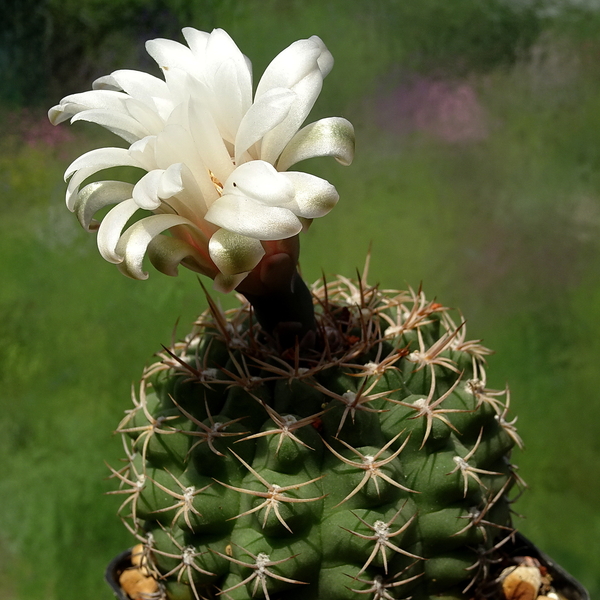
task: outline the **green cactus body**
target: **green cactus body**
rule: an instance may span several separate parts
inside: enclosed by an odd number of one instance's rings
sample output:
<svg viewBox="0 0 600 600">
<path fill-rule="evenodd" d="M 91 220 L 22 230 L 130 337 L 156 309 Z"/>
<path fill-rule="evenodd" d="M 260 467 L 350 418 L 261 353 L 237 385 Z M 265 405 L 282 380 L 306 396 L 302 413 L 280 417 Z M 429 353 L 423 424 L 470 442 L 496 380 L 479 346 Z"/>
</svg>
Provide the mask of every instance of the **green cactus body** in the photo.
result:
<svg viewBox="0 0 600 600">
<path fill-rule="evenodd" d="M 116 473 L 125 499 L 120 512 L 132 532 L 144 543 L 149 565 L 160 584 L 160 594 L 172 600 L 212 599 L 337 600 L 474 597 L 479 594 L 504 540 L 512 533 L 508 493 L 518 479 L 508 459 L 512 447 L 521 442 L 508 416 L 508 394 L 485 389 L 485 349 L 477 342 L 466 341 L 464 324 L 454 324 L 447 308 L 426 300 L 422 292 L 384 292 L 342 279 L 313 287 L 320 344 L 319 351 L 294 348 L 278 354 L 253 320 L 248 304 L 223 314 L 213 304 L 186 339 L 160 355 L 160 361 L 147 369 L 133 406 L 119 426 L 126 442 L 128 466 Z"/>
</svg>

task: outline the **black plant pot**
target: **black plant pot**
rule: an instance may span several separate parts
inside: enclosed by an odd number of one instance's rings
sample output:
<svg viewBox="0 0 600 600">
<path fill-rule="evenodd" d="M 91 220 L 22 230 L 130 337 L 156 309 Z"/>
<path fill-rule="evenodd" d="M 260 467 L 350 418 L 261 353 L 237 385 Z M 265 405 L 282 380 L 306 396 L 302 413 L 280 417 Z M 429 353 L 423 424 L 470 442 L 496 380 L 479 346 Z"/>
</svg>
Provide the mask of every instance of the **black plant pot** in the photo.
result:
<svg viewBox="0 0 600 600">
<path fill-rule="evenodd" d="M 121 588 L 119 581 L 121 575 L 124 571 L 132 566 L 131 559 L 131 549 L 128 549 L 117 556 L 109 563 L 105 572 L 105 579 L 113 591 L 118 600 L 130 600 L 129 596 Z"/>
<path fill-rule="evenodd" d="M 530 557 L 538 560 L 541 565 L 546 568 L 552 579 L 552 586 L 567 600 L 590 600 L 589 594 L 583 586 L 554 561 L 520 533 L 516 532 L 514 538 L 503 547 L 507 555 L 511 557 Z M 106 570 L 105 578 L 118 600 L 130 600 L 129 596 L 122 590 L 119 584 L 119 577 L 124 570 L 131 567 L 131 550 L 127 550 L 116 557 L 110 562 Z"/>
<path fill-rule="evenodd" d="M 541 565 L 545 567 L 552 578 L 552 585 L 557 591 L 561 595 L 568 600 L 590 600 L 589 592 L 578 581 L 547 555 L 540 550 L 527 538 L 517 531 L 511 543 L 506 545 L 507 552 L 513 557 L 519 557 L 526 556 L 537 559 Z"/>
</svg>

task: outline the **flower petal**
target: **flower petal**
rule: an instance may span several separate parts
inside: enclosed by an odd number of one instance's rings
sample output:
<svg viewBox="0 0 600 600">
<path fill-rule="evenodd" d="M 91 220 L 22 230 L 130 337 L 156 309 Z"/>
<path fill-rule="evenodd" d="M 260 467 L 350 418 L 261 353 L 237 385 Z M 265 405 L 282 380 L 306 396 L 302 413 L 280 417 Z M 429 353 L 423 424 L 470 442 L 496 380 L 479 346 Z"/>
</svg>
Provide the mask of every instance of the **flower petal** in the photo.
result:
<svg viewBox="0 0 600 600">
<path fill-rule="evenodd" d="M 159 130 L 161 125 L 171 112 L 174 106 L 170 92 L 165 81 L 146 73 L 132 70 L 118 70 L 109 75 L 96 79 L 93 83 L 93 91 L 109 91 L 118 92 L 125 91 L 128 96 L 124 101 L 128 113 L 150 130 Z"/>
<path fill-rule="evenodd" d="M 74 205 L 74 211 L 81 225 L 88 231 L 92 231 L 97 229 L 100 224 L 92 218 L 96 212 L 109 205 L 119 203 L 132 197 L 133 185 L 125 182 L 115 181 L 102 181 L 89 184 L 80 191 Z"/>
<path fill-rule="evenodd" d="M 182 176 L 182 170 L 185 166 L 181 163 L 177 163 L 169 166 L 166 170 L 158 169 L 149 172 L 140 179 L 133 189 L 133 198 L 140 208 L 148 210 L 157 210 L 161 205 L 163 200 L 167 200 L 178 194 L 184 190 L 184 186 Z"/>
<path fill-rule="evenodd" d="M 191 50 L 181 43 L 171 40 L 160 38 L 146 41 L 146 49 L 148 53 L 156 62 L 160 68 L 167 72 L 173 69 L 180 69 L 197 77 L 201 72 L 200 67 Z"/>
<path fill-rule="evenodd" d="M 117 113 L 117 112 L 104 109 L 92 109 L 78 112 L 72 117 L 71 122 L 80 121 L 92 122 L 100 125 L 119 136 L 123 138 L 126 142 L 132 143 L 146 136 L 150 133 L 143 125 L 134 118 L 129 115 Z"/>
<path fill-rule="evenodd" d="M 197 61 L 201 64 L 204 62 L 206 54 L 206 47 L 211 34 L 210 33 L 201 31 L 191 27 L 186 27 L 181 30 L 186 41 Z"/>
<path fill-rule="evenodd" d="M 137 162 L 140 167 L 148 171 L 157 168 L 156 151 L 157 136 L 153 135 L 141 139 L 131 145 L 128 151 L 132 159 Z"/>
<path fill-rule="evenodd" d="M 141 101 L 132 98 L 127 104 L 127 109 L 130 115 L 146 129 L 149 134 L 155 134 L 161 131 L 165 125 L 165 120 L 157 111 L 156 106 L 149 106 Z M 169 114 L 173 111 L 171 107 L 169 109 Z"/>
<path fill-rule="evenodd" d="M 243 196 L 229 195 L 224 195 L 213 203 L 205 215 L 205 220 L 236 233 L 261 240 L 275 240 L 287 238 L 297 234 L 302 229 L 302 225 L 296 216 L 288 209 L 279 207 L 267 206 L 257 201 Z"/>
<path fill-rule="evenodd" d="M 252 75 L 245 58 L 235 43 L 227 33 L 221 29 L 216 29 L 210 34 L 205 54 L 206 66 L 206 82 L 214 96 L 214 112 L 218 116 L 217 123 L 221 132 L 226 140 L 233 143 L 242 117 L 252 103 Z"/>
<path fill-rule="evenodd" d="M 194 195 L 190 203 L 190 208 L 196 211 L 199 216 L 203 216 L 207 205 L 219 196 L 213 182 L 210 177 L 209 171 L 199 156 L 189 130 L 182 125 L 176 124 L 168 124 L 156 139 L 155 155 L 156 164 L 167 169 L 174 164 L 184 162 L 189 171 L 190 178 L 194 180 L 193 189 Z M 185 187 L 192 191 L 190 180 L 186 179 Z"/>
<path fill-rule="evenodd" d="M 320 72 L 317 68 L 292 88 L 297 96 L 286 118 L 264 136 L 261 145 L 260 155 L 261 159 L 274 164 L 283 150 L 300 128 L 311 110 L 322 88 L 323 79 Z"/>
<path fill-rule="evenodd" d="M 138 181 L 133 189 L 133 198 L 137 203 L 139 207 L 148 210 L 155 210 L 161 206 L 163 200 L 167 200 L 183 191 L 184 187 L 181 173 L 183 166 L 180 162 L 169 166 L 167 169 L 156 169 L 147 173 Z"/>
<path fill-rule="evenodd" d="M 112 75 L 106 75 L 100 77 L 93 81 L 92 86 L 92 90 L 117 91 L 119 92 L 123 90 L 120 85 L 113 79 Z"/>
<path fill-rule="evenodd" d="M 125 102 L 130 98 L 126 93 L 110 90 L 93 90 L 67 96 L 61 100 L 60 104 L 53 107 L 48 112 L 49 120 L 55 125 L 64 121 L 81 111 L 92 109 L 104 109 L 114 112 L 126 114 Z"/>
<path fill-rule="evenodd" d="M 285 120 L 264 136 L 261 146 L 260 158 L 274 164 L 281 152 L 303 123 L 313 106 L 322 88 L 323 79 L 329 71 L 333 63 L 329 52 L 319 37 L 313 36 L 313 38 L 295 42 L 277 56 L 266 69 L 258 85 L 255 97 L 258 98 L 271 89 L 278 87 L 290 88 L 298 96 Z"/>
<path fill-rule="evenodd" d="M 241 165 L 243 154 L 254 144 L 262 139 L 266 134 L 286 118 L 292 105 L 296 99 L 296 94 L 290 90 L 283 88 L 275 88 L 265 93 L 252 104 L 242 119 L 238 129 L 235 141 L 235 165 Z"/>
<path fill-rule="evenodd" d="M 265 250 L 259 240 L 255 239 L 229 231 L 225 229 L 219 229 L 210 239 L 208 248 L 211 258 L 221 273 L 225 275 L 232 275 L 251 271 L 260 261 L 265 254 Z"/>
<path fill-rule="evenodd" d="M 354 128 L 350 122 L 340 117 L 330 117 L 310 124 L 298 131 L 283 150 L 276 165 L 279 171 L 285 171 L 291 166 L 303 160 L 319 156 L 332 156 L 343 165 L 350 165 L 354 156 L 355 143 Z"/>
<path fill-rule="evenodd" d="M 209 277 L 213 277 L 215 273 L 215 269 L 207 258 L 206 258 L 195 248 L 187 242 L 181 239 L 165 235 L 158 235 L 150 241 L 147 250 L 147 255 L 154 267 L 161 272 L 170 276 L 176 276 L 178 273 L 178 265 L 184 262 L 184 266 Z"/>
<path fill-rule="evenodd" d="M 160 207 L 162 201 L 158 196 L 158 188 L 163 175 L 165 171 L 160 169 L 156 169 L 145 174 L 137 183 L 133 189 L 132 196 L 139 208 L 149 210 L 154 210 Z"/>
<path fill-rule="evenodd" d="M 66 198 L 67 207 L 72 211 L 74 210 L 74 203 L 77 197 L 79 191 L 79 187 L 86 179 L 99 171 L 110 167 L 119 166 L 132 166 L 139 167 L 139 163 L 130 156 L 128 150 L 120 148 L 101 148 L 88 152 L 77 159 L 70 165 L 65 173 L 65 179 L 70 179 L 67 189 Z"/>
<path fill-rule="evenodd" d="M 149 274 L 143 271 L 143 260 L 150 242 L 157 236 L 169 228 L 179 225 L 187 225 L 195 227 L 190 221 L 177 215 L 167 215 L 161 214 L 147 217 L 133 224 L 120 238 L 115 252 L 123 258 L 118 267 L 125 275 L 135 279 L 147 279 Z"/>
<path fill-rule="evenodd" d="M 219 273 L 215 276 L 214 281 L 213 288 L 217 291 L 223 293 L 230 293 L 248 276 L 249 272 L 232 275 L 226 275 Z"/>
<path fill-rule="evenodd" d="M 320 70 L 324 79 L 331 71 L 333 67 L 334 63 L 333 55 L 330 52 L 320 37 L 313 35 L 308 39 L 318 46 L 320 50 L 320 54 L 317 60 L 319 69 Z"/>
<path fill-rule="evenodd" d="M 173 163 L 164 172 L 160 180 L 158 190 L 158 197 L 163 200 L 167 200 L 178 194 L 184 190 L 184 186 L 182 174 L 184 167 L 183 163 Z"/>
<path fill-rule="evenodd" d="M 75 172 L 83 168 L 93 168 L 95 172 L 107 168 L 118 166 L 140 166 L 130 155 L 128 149 L 113 147 L 95 149 L 85 153 L 72 162 L 65 172 L 65 180 L 72 176 Z"/>
<path fill-rule="evenodd" d="M 234 169 L 234 166 L 229 153 L 224 143 L 213 116 L 199 101 L 190 101 L 189 106 L 189 129 L 194 140 L 196 149 L 203 162 L 221 182 L 224 182 Z"/>
<path fill-rule="evenodd" d="M 134 98 L 144 100 L 148 98 L 159 97 L 165 99 L 170 99 L 170 94 L 166 83 L 161 79 L 150 74 L 141 71 L 126 69 L 123 69 L 112 72 L 111 75 L 97 79 L 93 84 L 93 89 L 103 89 L 106 85 L 122 90 Z"/>
<path fill-rule="evenodd" d="M 325 180 L 309 174 L 301 172 L 288 172 L 282 174 L 292 183 L 295 189 L 294 203 L 297 205 L 294 209 L 287 205 L 298 217 L 302 217 L 306 219 L 312 219 L 324 216 L 335 206 L 339 199 L 339 195 L 335 187 Z"/>
<path fill-rule="evenodd" d="M 292 184 L 269 163 L 263 161 L 255 160 L 244 164 L 237 168 L 226 181 L 223 187 L 223 195 L 231 194 L 244 196 L 270 206 L 281 206 L 294 199 L 294 189 Z"/>
<path fill-rule="evenodd" d="M 303 39 L 295 42 L 278 54 L 266 68 L 257 86 L 255 98 L 274 88 L 292 88 L 308 75 L 318 68 L 318 59 L 322 52 L 321 47 L 313 41 L 308 39 Z"/>
<path fill-rule="evenodd" d="M 129 220 L 139 208 L 138 204 L 131 198 L 120 203 L 111 209 L 106 215 L 100 224 L 98 230 L 97 243 L 100 253 L 105 260 L 114 264 L 119 264 L 123 259 L 122 255 L 118 254 L 116 250 L 122 231 Z"/>
</svg>

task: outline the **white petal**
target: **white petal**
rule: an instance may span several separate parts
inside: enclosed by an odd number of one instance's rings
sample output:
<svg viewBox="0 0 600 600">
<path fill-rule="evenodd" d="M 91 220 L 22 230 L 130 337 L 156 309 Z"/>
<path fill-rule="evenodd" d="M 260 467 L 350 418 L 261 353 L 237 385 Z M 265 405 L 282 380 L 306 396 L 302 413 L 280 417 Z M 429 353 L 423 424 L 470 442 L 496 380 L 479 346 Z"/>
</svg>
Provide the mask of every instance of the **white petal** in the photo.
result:
<svg viewBox="0 0 600 600">
<path fill-rule="evenodd" d="M 109 147 L 107 148 L 101 148 L 92 150 L 82 155 L 72 162 L 65 172 L 65 180 L 72 176 L 75 172 L 81 169 L 93 168 L 95 172 L 107 168 L 118 166 L 139 166 L 138 162 L 130 156 L 129 150 L 123 148 Z"/>
<path fill-rule="evenodd" d="M 149 210 L 154 210 L 160 207 L 162 201 L 158 196 L 158 189 L 164 170 L 157 169 L 149 172 L 140 179 L 134 187 L 132 196 L 139 208 Z"/>
<path fill-rule="evenodd" d="M 215 270 L 210 261 L 199 253 L 197 249 L 187 242 L 181 239 L 165 235 L 156 235 L 147 247 L 147 255 L 154 267 L 161 272 L 170 276 L 177 276 L 178 272 L 178 265 L 183 262 L 186 267 L 210 277 L 213 275 Z"/>
<path fill-rule="evenodd" d="M 192 83 L 199 83 L 198 79 L 194 76 L 190 75 L 189 72 L 183 69 L 173 67 L 166 70 L 164 72 L 165 79 L 172 99 L 173 107 L 175 108 L 180 104 L 186 102 L 190 97 L 195 95 L 195 92 L 192 86 Z"/>
<path fill-rule="evenodd" d="M 339 199 L 339 195 L 334 186 L 325 180 L 309 174 L 300 172 L 289 172 L 281 174 L 294 184 L 295 192 L 294 202 L 296 207 L 287 206 L 298 216 L 308 219 L 312 219 L 324 216 L 335 206 Z"/>
<path fill-rule="evenodd" d="M 318 67 L 318 59 L 321 54 L 321 48 L 313 40 L 297 40 L 276 56 L 267 67 L 258 84 L 255 95 L 255 99 L 273 88 L 292 88 L 299 82 L 316 69 L 320 71 Z"/>
<path fill-rule="evenodd" d="M 91 109 L 104 109 L 115 112 L 126 114 L 125 102 L 128 98 L 127 94 L 120 92 L 108 90 L 93 90 L 67 96 L 61 100 L 60 104 L 51 108 L 48 114 L 50 121 L 55 125 L 68 119 L 79 112 Z"/>
<path fill-rule="evenodd" d="M 192 164 L 196 160 L 200 159 L 193 143 L 187 122 L 179 123 L 179 119 L 176 118 L 171 120 L 156 137 L 155 152 L 155 159 L 157 167 L 164 169 L 174 163 L 178 163 L 189 160 Z"/>
<path fill-rule="evenodd" d="M 265 254 L 265 250 L 259 240 L 244 236 L 225 229 L 219 229 L 210 239 L 208 248 L 211 258 L 219 270 L 225 275 L 232 275 L 251 271 L 260 261 Z"/>
<path fill-rule="evenodd" d="M 229 293 L 235 289 L 248 275 L 249 273 L 246 272 L 233 275 L 226 275 L 219 273 L 215 276 L 214 281 L 213 288 L 217 291 L 223 293 Z"/>
<path fill-rule="evenodd" d="M 128 183 L 117 181 L 103 181 L 90 183 L 80 191 L 74 205 L 74 211 L 80 223 L 86 230 L 90 231 L 98 228 L 98 223 L 93 220 L 95 213 L 101 209 L 109 205 L 119 203 L 132 197 L 133 185 Z"/>
<path fill-rule="evenodd" d="M 109 76 L 101 78 L 95 81 L 93 85 L 94 89 L 108 84 L 112 86 L 117 86 L 131 96 L 141 100 L 152 97 L 158 97 L 166 99 L 170 99 L 169 89 L 163 80 L 148 73 L 136 70 L 122 69 L 114 72 Z"/>
<path fill-rule="evenodd" d="M 261 144 L 260 159 L 274 164 L 285 147 L 297 132 L 310 112 L 322 88 L 323 79 L 319 70 L 315 69 L 292 88 L 297 97 L 290 109 L 288 116 L 278 125 L 265 135 Z"/>
<path fill-rule="evenodd" d="M 117 254 L 123 257 L 119 267 L 124 274 L 135 279 L 147 279 L 148 275 L 143 269 L 143 258 L 152 239 L 166 230 L 179 225 L 188 225 L 195 229 L 194 225 L 188 220 L 177 215 L 166 215 L 162 214 L 147 217 L 133 224 L 120 238 L 116 250 Z"/>
<path fill-rule="evenodd" d="M 206 206 L 219 196 L 211 179 L 207 168 L 202 161 L 191 136 L 189 129 L 177 124 L 168 124 L 157 138 L 155 154 L 157 165 L 167 169 L 173 164 L 184 162 L 195 182 L 200 191 L 200 197 L 192 204 Z"/>
<path fill-rule="evenodd" d="M 181 163 L 176 163 L 169 166 L 164 172 L 160 180 L 158 188 L 158 195 L 160 199 L 167 200 L 183 191 L 184 187 L 182 175 L 182 170 L 185 166 Z"/>
<path fill-rule="evenodd" d="M 289 113 L 290 108 L 296 99 L 296 94 L 290 90 L 283 88 L 275 88 L 265 93 L 252 104 L 242 119 L 238 129 L 235 141 L 235 164 L 240 165 L 243 154 L 254 144 L 262 139 L 264 135 L 284 120 Z"/>
<path fill-rule="evenodd" d="M 111 75 L 106 75 L 100 77 L 93 81 L 92 85 L 92 89 L 96 90 L 122 91 L 122 87 L 114 79 Z"/>
<path fill-rule="evenodd" d="M 199 72 L 199 66 L 193 54 L 189 48 L 184 45 L 172 40 L 160 38 L 146 41 L 146 49 L 148 53 L 157 63 L 160 68 L 166 71 L 173 69 L 180 69 L 188 73 L 198 76 Z"/>
<path fill-rule="evenodd" d="M 208 42 L 206 46 L 205 55 L 207 63 L 207 69 L 209 78 L 215 77 L 221 67 L 222 63 L 227 62 L 233 64 L 237 75 L 237 82 L 239 86 L 241 95 L 244 99 L 248 106 L 251 101 L 252 91 L 252 73 L 248 66 L 247 60 L 229 34 L 222 29 L 217 28 L 209 35 Z"/>
<path fill-rule="evenodd" d="M 214 94 L 214 106 L 215 112 L 218 116 L 218 125 L 225 139 L 233 143 L 242 117 L 252 103 L 252 79 L 245 58 L 235 43 L 227 33 L 220 29 L 215 29 L 210 35 L 206 48 L 206 82 Z"/>
<path fill-rule="evenodd" d="M 127 109 L 130 115 L 144 127 L 148 133 L 145 135 L 159 133 L 165 125 L 165 121 L 154 105 L 148 105 L 138 100 L 132 98 L 127 103 Z"/>
<path fill-rule="evenodd" d="M 303 217 L 298 217 L 302 224 L 302 232 L 305 233 L 308 231 L 313 221 L 312 219 L 308 219 Z"/>
<path fill-rule="evenodd" d="M 226 181 L 223 188 L 223 196 L 228 194 L 245 196 L 270 206 L 282 206 L 294 198 L 294 189 L 290 181 L 277 171 L 273 166 L 266 162 L 257 160 L 245 163 L 236 169 Z"/>
<path fill-rule="evenodd" d="M 116 264 L 120 263 L 123 259 L 122 255 L 117 254 L 116 249 L 123 230 L 128 221 L 139 208 L 138 204 L 132 199 L 128 199 L 120 203 L 109 211 L 100 224 L 98 231 L 97 242 L 98 248 L 103 258 L 109 262 Z"/>
<path fill-rule="evenodd" d="M 199 65 L 199 69 L 195 82 L 201 85 L 199 89 L 192 91 L 192 96 L 202 100 L 204 105 L 209 109 L 221 134 L 228 142 L 233 143 L 241 119 L 252 103 L 252 82 L 251 65 L 228 34 L 219 28 L 209 34 L 190 28 L 185 28 L 184 35 Z"/>
<path fill-rule="evenodd" d="M 141 167 L 148 171 L 157 168 L 156 151 L 157 136 L 147 136 L 131 145 L 128 151 L 132 159 L 138 163 L 140 167 Z"/>
<path fill-rule="evenodd" d="M 157 169 L 149 172 L 140 179 L 133 189 L 133 198 L 140 208 L 148 210 L 157 210 L 161 205 L 163 200 L 167 200 L 179 193 L 184 189 L 182 177 L 182 171 L 183 165 L 180 163 L 171 165 L 167 170 Z"/>
<path fill-rule="evenodd" d="M 221 136 L 212 114 L 203 106 L 198 102 L 190 102 L 189 107 L 189 126 L 198 153 L 203 162 L 221 182 L 224 182 L 234 169 L 233 163 Z"/>
<path fill-rule="evenodd" d="M 285 120 L 265 136 L 262 143 L 260 158 L 274 164 L 283 149 L 305 120 L 313 106 L 322 88 L 323 78 L 327 75 L 333 64 L 333 59 L 320 38 L 313 36 L 312 38 L 295 42 L 277 56 L 267 68 L 257 87 L 256 98 L 276 87 L 285 87 L 294 91 L 297 95 L 297 99 Z"/>
<path fill-rule="evenodd" d="M 329 73 L 332 69 L 334 64 L 334 60 L 332 55 L 327 48 L 323 41 L 318 36 L 314 35 L 308 38 L 319 47 L 321 52 L 318 59 L 317 58 L 318 65 L 324 79 Z"/>
<path fill-rule="evenodd" d="M 197 61 L 201 64 L 205 59 L 206 47 L 211 34 L 206 32 L 200 31 L 191 27 L 182 28 L 182 32 L 187 43 L 194 55 Z"/>
<path fill-rule="evenodd" d="M 211 88 L 213 99 L 210 106 L 221 135 L 227 142 L 234 143 L 237 130 L 244 113 L 251 103 L 246 104 L 242 96 L 236 66 L 231 60 L 220 63 L 218 71 L 214 74 Z"/>
<path fill-rule="evenodd" d="M 206 220 L 218 226 L 246 236 L 262 240 L 276 240 L 290 237 L 300 232 L 302 225 L 297 217 L 289 210 L 284 208 L 268 206 L 246 197 L 230 195 L 224 195 L 213 203 L 205 215 Z"/>
<path fill-rule="evenodd" d="M 77 111 L 68 112 L 63 104 L 59 104 L 50 108 L 48 112 L 48 118 L 52 125 L 56 125 L 69 119 Z"/>
<path fill-rule="evenodd" d="M 88 167 L 80 169 L 74 174 L 70 178 L 68 183 L 65 198 L 66 196 L 66 204 L 68 209 L 73 212 L 74 210 L 74 205 L 79 192 L 79 186 L 90 176 L 92 175 L 97 171 L 93 168 Z"/>
<path fill-rule="evenodd" d="M 169 116 L 158 136 L 156 156 L 159 161 L 163 161 L 168 164 L 175 162 L 182 162 L 181 155 L 192 153 L 192 155 L 197 156 L 194 146 L 190 129 L 188 103 L 188 99 L 175 107 Z M 165 137 L 169 139 L 168 156 L 164 152 L 165 148 L 162 148 L 162 144 L 165 140 Z M 173 133 L 170 131 L 177 127 L 177 134 L 180 139 L 174 139 Z"/>
<path fill-rule="evenodd" d="M 168 87 L 164 81 L 152 75 L 143 72 L 131 70 L 120 70 L 114 72 L 110 75 L 98 78 L 94 81 L 92 86 L 94 90 L 104 90 L 119 91 L 124 90 L 130 97 L 127 107 L 130 114 L 148 127 L 149 116 L 147 112 L 142 119 L 136 105 L 144 105 L 163 121 L 168 117 L 174 106 L 173 101 Z M 134 109 L 130 106 L 133 100 Z"/>
<path fill-rule="evenodd" d="M 351 123 L 345 119 L 338 117 L 332 117 L 323 119 L 308 125 L 297 132 L 284 149 L 276 164 L 278 171 L 285 171 L 291 166 L 303 160 L 319 156 L 332 156 L 343 165 L 349 165 L 353 161 L 355 144 L 354 129 Z"/>
<path fill-rule="evenodd" d="M 92 109 L 78 112 L 72 117 L 71 122 L 79 121 L 81 120 L 98 124 L 126 140 L 127 142 L 132 143 L 146 136 L 150 133 L 147 129 L 131 116 L 104 109 Z"/>
<path fill-rule="evenodd" d="M 76 198 L 79 191 L 79 187 L 87 178 L 104 169 L 115 166 L 139 166 L 138 162 L 130 157 L 126 149 L 116 148 L 101 148 L 89 152 L 76 159 L 70 166 L 65 174 L 65 179 L 70 178 L 66 194 L 66 201 L 68 209 L 73 211 Z"/>
</svg>

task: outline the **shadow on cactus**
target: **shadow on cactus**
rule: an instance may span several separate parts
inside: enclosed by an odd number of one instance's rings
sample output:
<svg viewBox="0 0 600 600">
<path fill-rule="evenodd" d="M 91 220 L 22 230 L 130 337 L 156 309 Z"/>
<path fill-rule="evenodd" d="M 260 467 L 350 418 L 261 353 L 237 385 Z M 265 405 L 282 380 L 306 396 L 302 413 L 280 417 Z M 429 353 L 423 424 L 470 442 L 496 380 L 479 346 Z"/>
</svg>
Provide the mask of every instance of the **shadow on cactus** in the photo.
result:
<svg viewBox="0 0 600 600">
<path fill-rule="evenodd" d="M 531 586 L 531 597 L 555 593 L 549 567 L 535 553 L 516 559 L 510 504 L 523 485 L 509 459 L 512 447 L 520 444 L 507 392 L 486 387 L 486 347 L 468 339 L 463 319 L 418 291 L 385 291 L 367 284 L 367 268 L 357 282 L 342 277 L 307 288 L 297 271 L 299 233 L 334 207 L 339 195 L 328 181 L 288 168 L 309 157 L 331 156 L 348 165 L 354 153 L 354 128 L 343 118 L 327 118 L 302 127 L 334 62 L 320 38 L 297 41 L 271 61 L 253 93 L 250 63 L 222 29 L 207 33 L 185 28 L 187 46 L 168 40 L 152 40 L 146 46 L 166 79 L 124 69 L 94 82 L 94 90 L 66 97 L 48 113 L 54 124 L 69 119 L 97 122 L 124 138 L 129 147 L 96 149 L 75 160 L 67 170 L 67 204 L 87 230 L 97 231 L 100 254 L 130 277 L 145 279 L 144 256 L 165 274 L 176 275 L 179 263 L 213 279 L 218 290 L 240 293 L 240 307 L 224 313 L 213 300 L 185 340 L 163 351 L 147 370 L 118 429 L 124 438 L 125 466 L 111 469 L 123 499 L 118 513 L 139 544 L 108 572 L 121 598 L 185 600 L 215 599 L 320 600 L 477 598 L 512 597 L 508 581 L 529 568 L 539 576 Z M 116 181 L 87 181 L 101 170 L 118 165 L 135 166 L 146 172 L 135 185 Z"/>
</svg>

